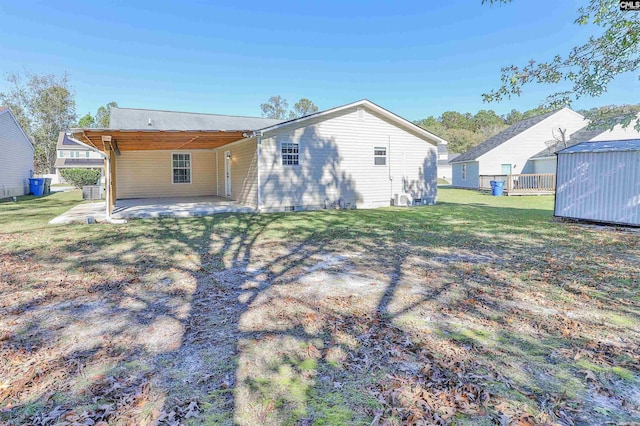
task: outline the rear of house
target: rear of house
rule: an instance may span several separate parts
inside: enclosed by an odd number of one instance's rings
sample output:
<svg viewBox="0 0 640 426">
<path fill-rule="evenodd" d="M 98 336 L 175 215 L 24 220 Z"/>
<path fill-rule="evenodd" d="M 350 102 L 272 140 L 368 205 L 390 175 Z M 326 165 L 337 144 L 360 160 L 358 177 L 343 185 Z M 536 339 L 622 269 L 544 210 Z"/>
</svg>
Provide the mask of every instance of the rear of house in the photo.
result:
<svg viewBox="0 0 640 426">
<path fill-rule="evenodd" d="M 29 178 L 33 177 L 34 167 L 34 149 L 29 139 L 9 109 L 0 107 L 0 198 L 25 195 L 29 193 Z"/>
<path fill-rule="evenodd" d="M 83 140 L 104 153 L 110 166 L 107 174 L 113 203 L 118 199 L 189 196 L 217 196 L 233 200 L 261 211 L 282 211 L 338 207 L 369 208 L 399 204 L 431 204 L 435 202 L 437 191 L 437 154 L 435 145 L 444 141 L 410 122 L 368 101 L 364 100 L 286 122 L 261 118 L 241 117 L 145 110 L 112 109 L 111 124 L 114 129 L 76 129 L 72 132 L 74 140 Z"/>
</svg>

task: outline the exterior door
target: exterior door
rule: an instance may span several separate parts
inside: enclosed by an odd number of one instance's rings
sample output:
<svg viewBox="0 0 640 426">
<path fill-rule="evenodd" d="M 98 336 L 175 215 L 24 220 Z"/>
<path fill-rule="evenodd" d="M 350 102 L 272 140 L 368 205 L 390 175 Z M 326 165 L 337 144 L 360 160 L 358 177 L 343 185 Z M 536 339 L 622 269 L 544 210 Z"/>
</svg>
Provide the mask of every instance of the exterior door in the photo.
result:
<svg viewBox="0 0 640 426">
<path fill-rule="evenodd" d="M 501 174 L 504 175 L 510 175 L 512 171 L 512 165 L 510 164 L 502 164 L 501 167 Z"/>
<path fill-rule="evenodd" d="M 231 196 L 231 151 L 224 151 L 224 170 L 225 176 L 224 174 L 225 180 L 225 195 L 229 197 Z"/>
</svg>

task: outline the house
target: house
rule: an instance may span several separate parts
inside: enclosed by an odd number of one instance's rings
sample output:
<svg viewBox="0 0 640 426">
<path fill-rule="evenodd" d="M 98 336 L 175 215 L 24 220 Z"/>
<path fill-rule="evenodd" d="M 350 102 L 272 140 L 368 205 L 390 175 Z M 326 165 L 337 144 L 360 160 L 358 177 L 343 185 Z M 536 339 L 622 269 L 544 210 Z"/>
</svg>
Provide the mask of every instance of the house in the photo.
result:
<svg viewBox="0 0 640 426">
<path fill-rule="evenodd" d="M 537 154 L 560 141 L 568 139 L 570 135 L 585 127 L 588 123 L 584 117 L 568 108 L 563 109 L 523 120 L 513 125 L 452 160 L 452 183 L 454 187 L 478 189 L 487 187 L 490 180 L 502 178 L 504 180 L 507 175 L 524 175 L 540 173 L 536 170 L 535 163 L 530 159 Z M 509 179 L 508 184 L 514 183 Z M 551 182 L 548 186 L 554 187 Z"/>
<path fill-rule="evenodd" d="M 437 158 L 436 145 L 443 140 L 405 119 L 367 100 L 356 102 L 288 121 L 261 118 L 121 108 L 111 109 L 110 129 L 72 129 L 71 139 L 91 147 L 105 156 L 107 163 L 108 210 L 110 215 L 118 200 L 154 197 L 205 196 L 234 200 L 258 211 L 286 211 L 335 207 L 372 208 L 396 204 L 431 204 L 435 202 L 437 190 Z"/>
<path fill-rule="evenodd" d="M 450 161 L 458 157 L 461 154 L 450 152 L 448 151 L 448 147 L 446 142 L 442 142 L 437 145 L 438 159 L 437 163 L 438 175 L 438 179 L 443 179 L 449 183 L 452 183 L 452 167 Z"/>
<path fill-rule="evenodd" d="M 555 216 L 592 221 L 640 226 L 640 139 L 633 140 L 616 140 L 579 143 L 557 152 L 557 185 L 554 212 Z"/>
<path fill-rule="evenodd" d="M 71 168 L 81 168 L 98 169 L 103 171 L 104 165 L 104 160 L 102 155 L 86 146 L 74 141 L 64 132 L 60 132 L 57 143 L 57 157 L 55 163 L 55 178 L 54 183 L 64 183 L 64 179 L 61 175 L 61 170 Z"/>
<path fill-rule="evenodd" d="M 33 177 L 34 169 L 34 148 L 29 138 L 19 124 L 16 118 L 8 108 L 0 107 L 0 198 L 25 195 L 29 193 L 29 178 Z"/>
<path fill-rule="evenodd" d="M 535 155 L 531 157 L 530 161 L 533 166 L 533 173 L 556 173 L 557 158 L 556 153 L 561 150 L 583 142 L 596 142 L 614 140 L 627 140 L 640 139 L 640 132 L 634 128 L 633 121 L 629 126 L 624 127 L 620 124 L 615 125 L 612 129 L 592 129 L 586 126 L 572 134 L 566 142 L 559 142 L 544 149 Z"/>
</svg>

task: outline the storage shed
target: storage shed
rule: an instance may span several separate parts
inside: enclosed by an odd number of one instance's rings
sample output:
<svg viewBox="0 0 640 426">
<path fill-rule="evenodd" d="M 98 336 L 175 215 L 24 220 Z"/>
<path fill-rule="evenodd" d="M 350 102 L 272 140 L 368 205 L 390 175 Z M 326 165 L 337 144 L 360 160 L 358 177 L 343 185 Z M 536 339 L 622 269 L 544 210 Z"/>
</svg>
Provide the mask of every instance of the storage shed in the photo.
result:
<svg viewBox="0 0 640 426">
<path fill-rule="evenodd" d="M 640 139 L 588 142 L 580 143 L 558 152 L 556 194 L 554 215 L 560 217 L 618 224 L 640 226 Z"/>
</svg>

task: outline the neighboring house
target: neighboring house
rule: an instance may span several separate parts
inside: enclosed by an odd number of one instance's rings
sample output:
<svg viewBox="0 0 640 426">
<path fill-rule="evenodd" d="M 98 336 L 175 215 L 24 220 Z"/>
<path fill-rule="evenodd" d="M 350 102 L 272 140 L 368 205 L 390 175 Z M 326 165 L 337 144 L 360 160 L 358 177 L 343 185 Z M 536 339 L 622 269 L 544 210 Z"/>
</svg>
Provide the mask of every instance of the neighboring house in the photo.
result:
<svg viewBox="0 0 640 426">
<path fill-rule="evenodd" d="M 579 143 L 557 152 L 557 187 L 554 214 L 561 217 L 593 221 L 640 226 L 640 139 L 633 140 L 616 140 Z"/>
<path fill-rule="evenodd" d="M 397 199 L 402 203 L 430 204 L 435 202 L 437 191 L 437 159 L 436 144 L 444 142 L 441 138 L 367 100 L 363 100 L 289 121 L 258 118 L 119 108 L 111 109 L 110 129 L 73 129 L 73 138 L 87 143 L 106 154 L 109 209 L 113 209 L 116 199 L 181 196 L 221 196 L 252 206 L 259 211 L 283 211 L 324 208 L 334 205 L 363 208 L 389 206 Z"/>
<path fill-rule="evenodd" d="M 104 158 L 98 153 L 85 146 L 74 141 L 64 132 L 60 132 L 56 148 L 57 150 L 57 157 L 55 163 L 56 183 L 65 183 L 61 175 L 61 169 L 74 168 L 81 168 L 98 169 L 102 171 L 104 167 Z"/>
<path fill-rule="evenodd" d="M 452 182 L 452 167 L 450 161 L 458 157 L 461 154 L 450 152 L 448 150 L 447 141 L 439 143 L 437 147 L 438 157 L 437 165 L 438 171 L 438 178 L 446 180 L 450 185 Z"/>
<path fill-rule="evenodd" d="M 533 173 L 556 173 L 556 165 L 557 163 L 556 152 L 565 148 L 584 142 L 594 142 L 616 140 L 629 140 L 640 139 L 640 132 L 634 128 L 634 121 L 624 129 L 621 125 L 616 125 L 611 129 L 590 129 L 586 126 L 571 135 L 565 144 L 561 142 L 542 150 L 531 158 L 531 163 L 533 166 Z"/>
<path fill-rule="evenodd" d="M 557 111 L 544 114 L 521 121 L 513 125 L 452 160 L 453 187 L 478 189 L 486 187 L 489 180 L 501 176 L 537 173 L 532 157 L 551 146 L 565 139 L 588 124 L 587 119 L 567 107 Z"/>
<path fill-rule="evenodd" d="M 34 169 L 34 150 L 33 145 L 15 117 L 8 108 L 0 107 L 0 198 L 25 195 L 29 193 L 29 178 L 33 177 Z"/>
</svg>

